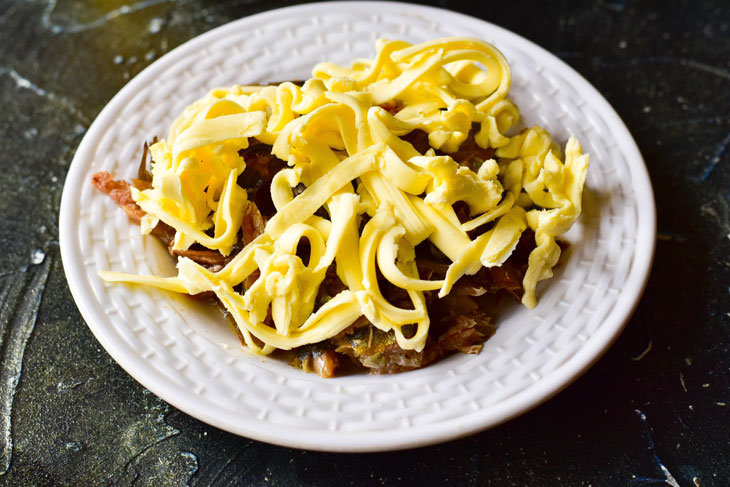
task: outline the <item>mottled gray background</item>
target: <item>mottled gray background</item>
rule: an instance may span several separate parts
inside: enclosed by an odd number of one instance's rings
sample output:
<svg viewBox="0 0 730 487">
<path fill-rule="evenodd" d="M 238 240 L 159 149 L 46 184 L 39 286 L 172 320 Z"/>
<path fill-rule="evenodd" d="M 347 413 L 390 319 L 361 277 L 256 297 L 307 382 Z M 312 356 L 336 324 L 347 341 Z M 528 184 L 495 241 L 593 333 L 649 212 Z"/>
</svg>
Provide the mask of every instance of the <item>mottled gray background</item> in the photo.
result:
<svg viewBox="0 0 730 487">
<path fill-rule="evenodd" d="M 474 436 L 435 447 L 384 454 L 348 455 L 315 453 L 272 446 L 227 434 L 177 411 L 136 383 L 102 349 L 81 319 L 66 285 L 59 254 L 57 215 L 64 177 L 81 137 L 106 102 L 133 76 L 165 52 L 207 30 L 242 16 L 295 2 L 244 0 L 148 0 L 142 1 L 0 0 L 0 297 L 0 449 L 0 485 L 393 485 L 417 483 L 423 485 L 730 486 L 730 296 L 730 150 L 730 8 L 727 2 L 601 1 L 428 2 L 488 20 L 535 41 L 573 66 L 602 92 L 628 124 L 647 162 L 656 193 L 659 230 L 654 268 L 643 301 L 617 343 L 585 376 L 549 402 L 512 422 Z"/>
</svg>

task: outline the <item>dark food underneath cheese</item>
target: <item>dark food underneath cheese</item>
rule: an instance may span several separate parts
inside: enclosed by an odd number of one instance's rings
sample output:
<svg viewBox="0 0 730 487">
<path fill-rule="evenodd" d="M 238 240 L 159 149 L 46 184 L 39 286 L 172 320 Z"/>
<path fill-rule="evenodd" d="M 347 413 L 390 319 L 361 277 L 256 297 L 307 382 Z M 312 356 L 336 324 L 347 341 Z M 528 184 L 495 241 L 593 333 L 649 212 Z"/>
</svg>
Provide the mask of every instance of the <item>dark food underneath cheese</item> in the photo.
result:
<svg viewBox="0 0 730 487">
<path fill-rule="evenodd" d="M 575 138 L 568 139 L 564 157 L 547 132 L 538 126 L 507 136 L 520 117 L 516 105 L 507 98 L 512 75 L 502 54 L 486 42 L 468 38 L 443 38 L 413 46 L 403 41 L 378 41 L 376 58 L 355 61 L 349 68 L 325 62 L 314 67 L 312 78 L 300 85 L 288 82 L 275 86 L 236 86 L 214 90 L 187 108 L 172 125 L 168 138 L 151 145 L 151 187 L 130 189 L 132 198 L 142 211 L 142 233 L 149 233 L 162 222 L 175 230 L 170 246 L 179 256 L 176 277 L 143 276 L 107 271 L 99 272 L 106 281 L 140 283 L 186 294 L 213 293 L 232 316 L 248 348 L 261 355 L 333 339 L 364 318 L 379 332 L 388 333 L 403 351 L 423 351 L 431 322 L 424 293 L 437 291 L 440 298 L 446 297 L 460 278 L 503 265 L 517 247 L 523 233 L 535 237 L 522 281 L 524 306 L 536 306 L 536 283 L 551 276 L 562 250 L 554 238 L 567 231 L 579 216 L 588 159 Z M 259 236 L 234 253 L 248 200 L 247 190 L 238 183 L 247 165 L 245 153 L 250 143 L 272 145 L 272 154 L 289 165 L 274 175 L 269 192 L 276 210 Z M 415 248 L 427 239 L 450 262 L 441 280 L 420 274 Z M 494 156 L 471 167 L 459 164 L 451 157 L 470 136 L 480 148 L 493 150 Z M 219 252 L 226 264 L 216 270 L 184 257 L 192 245 Z M 334 268 L 344 288 L 321 305 L 316 298 L 330 266 Z M 379 280 L 401 289 L 408 302 L 399 307 L 384 297 Z M 426 134 L 430 148 L 422 153 L 407 138 L 418 130 Z M 309 248 L 308 260 L 296 254 L 303 241 Z M 468 209 L 467 219 L 456 216 L 460 204 Z"/>
</svg>

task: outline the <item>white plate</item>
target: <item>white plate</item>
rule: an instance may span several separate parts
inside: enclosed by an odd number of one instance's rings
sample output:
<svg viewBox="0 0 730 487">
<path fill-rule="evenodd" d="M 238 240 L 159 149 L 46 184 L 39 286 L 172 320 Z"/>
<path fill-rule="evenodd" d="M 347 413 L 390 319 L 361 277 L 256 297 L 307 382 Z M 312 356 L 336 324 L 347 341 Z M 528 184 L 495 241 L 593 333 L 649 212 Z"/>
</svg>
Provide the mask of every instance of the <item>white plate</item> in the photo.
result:
<svg viewBox="0 0 730 487">
<path fill-rule="evenodd" d="M 640 153 L 625 126 L 603 97 L 572 69 L 543 49 L 514 34 L 486 22 L 444 10 L 399 3 L 351 2 L 303 5 L 271 11 L 232 22 L 192 40 L 156 61 L 124 87 L 102 111 L 80 144 L 66 180 L 60 212 L 60 243 L 67 280 L 81 313 L 101 344 L 128 373 L 161 398 L 196 418 L 233 433 L 284 446 L 333 451 L 374 451 L 420 446 L 456 438 L 493 426 L 528 410 L 561 390 L 594 363 L 620 332 L 641 295 L 651 263 L 655 237 L 655 211 L 651 186 Z M 568 235 L 572 244 L 566 263 L 551 280 L 539 287 L 539 305 L 532 311 L 515 304 L 499 312 L 497 331 L 478 356 L 459 354 L 421 370 L 390 376 L 350 376 L 326 380 L 242 350 L 234 333 L 216 310 L 192 304 L 190 299 L 148 288 L 103 284 L 96 274 L 101 269 L 174 275 L 174 264 L 159 243 L 142 235 L 113 202 L 90 185 L 90 174 L 104 169 L 126 179 L 135 175 L 144 138 L 164 135 L 175 116 L 188 104 L 216 86 L 307 78 L 314 63 L 325 60 L 346 63 L 357 57 L 372 57 L 375 38 L 399 38 L 415 42 L 451 35 L 479 37 L 496 45 L 511 63 L 514 78 L 511 94 L 528 124 L 541 124 L 563 144 L 572 133 L 592 156 L 584 198 L 584 214 Z"/>
</svg>

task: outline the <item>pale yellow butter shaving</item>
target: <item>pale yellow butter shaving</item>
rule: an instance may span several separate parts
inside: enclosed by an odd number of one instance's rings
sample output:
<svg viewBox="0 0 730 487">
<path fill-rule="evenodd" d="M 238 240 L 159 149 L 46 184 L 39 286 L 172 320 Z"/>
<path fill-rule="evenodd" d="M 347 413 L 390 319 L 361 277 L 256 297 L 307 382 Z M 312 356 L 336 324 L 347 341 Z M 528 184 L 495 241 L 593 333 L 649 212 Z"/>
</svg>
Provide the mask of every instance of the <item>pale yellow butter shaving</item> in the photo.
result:
<svg viewBox="0 0 730 487">
<path fill-rule="evenodd" d="M 262 354 L 319 342 L 338 334 L 362 315 L 382 331 L 392 331 L 402 349 L 423 350 L 430 323 L 423 292 L 437 290 L 444 297 L 462 275 L 474 274 L 483 266 L 499 266 L 509 258 L 526 228 L 534 230 L 536 242 L 524 280 L 524 305 L 534 307 L 537 282 L 550 276 L 561 251 L 554 238 L 567 231 L 579 215 L 588 159 L 575 139 L 569 139 L 563 163 L 548 133 L 538 127 L 511 136 L 507 133 L 520 117 L 517 107 L 506 97 L 512 80 L 508 63 L 499 51 L 481 40 L 466 38 L 444 38 L 412 46 L 404 41 L 378 41 L 375 59 L 355 61 L 349 68 L 326 63 L 315 66 L 312 78 L 300 86 L 288 82 L 275 86 L 238 86 L 216 89 L 187 108 L 172 125 L 168 138 L 151 146 L 153 188 L 131 193 L 146 214 L 142 231 L 148 233 L 159 220 L 176 229 L 174 248 L 183 250 L 196 243 L 228 256 L 237 242 L 248 193 L 237 182 L 247 163 L 238 151 L 248 147 L 250 137 L 272 146 L 272 153 L 290 165 L 274 176 L 270 191 L 277 213 L 268 222 L 263 233 L 231 259 L 223 269 L 213 272 L 184 257 L 178 260 L 178 277 L 140 276 L 104 271 L 99 274 L 107 281 L 138 283 L 181 293 L 213 292 L 235 320 L 249 349 Z M 452 262 L 444 280 L 424 280 L 418 276 L 414 247 L 427 239 Z M 496 149 L 496 159 L 475 162 L 479 169 L 464 168 L 451 158 L 473 129 L 479 147 Z M 332 263 L 347 289 L 315 309 L 319 287 Z M 378 270 L 388 281 L 408 292 L 410 308 L 399 308 L 386 300 L 378 286 Z M 433 149 L 422 155 L 402 137 L 417 129 L 425 131 Z M 460 200 L 468 205 L 472 219 L 461 224 L 452 206 Z M 310 257 L 306 264 L 296 253 L 303 240 L 309 243 Z M 234 290 L 257 270 L 259 277 L 243 293 Z M 295 197 L 292 189 L 302 182 L 306 188 Z M 474 240 L 467 232 L 485 227 Z M 363 218 L 370 218 L 360 233 Z M 330 218 L 320 217 L 323 207 Z M 273 325 L 264 322 L 270 313 Z M 384 109 L 396 107 L 395 115 Z"/>
</svg>

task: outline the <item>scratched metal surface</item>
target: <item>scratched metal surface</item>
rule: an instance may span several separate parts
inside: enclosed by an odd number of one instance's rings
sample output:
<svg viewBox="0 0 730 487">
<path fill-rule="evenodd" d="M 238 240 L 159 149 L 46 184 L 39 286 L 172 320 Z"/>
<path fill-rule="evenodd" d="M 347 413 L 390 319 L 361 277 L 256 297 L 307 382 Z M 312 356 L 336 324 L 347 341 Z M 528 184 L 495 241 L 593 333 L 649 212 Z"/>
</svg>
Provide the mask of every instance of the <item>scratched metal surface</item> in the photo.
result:
<svg viewBox="0 0 730 487">
<path fill-rule="evenodd" d="M 463 1 L 429 2 L 492 21 L 534 41 L 561 57 L 594 84 L 618 110 L 639 144 L 652 176 L 658 207 L 658 237 L 655 264 L 645 295 L 624 334 L 595 367 L 561 394 L 526 415 L 484 433 L 439 446 L 388 454 L 344 455 L 307 452 L 271 446 L 224 433 L 175 410 L 137 384 L 99 346 L 80 317 L 67 288 L 59 256 L 57 214 L 64 177 L 76 147 L 93 118 L 124 83 L 160 55 L 192 37 L 230 20 L 293 2 L 245 0 L 45 1 L 0 0 L 0 223 L 0 485 L 394 485 L 416 481 L 424 485 L 457 485 L 730 486 L 730 278 L 730 15 L 724 2 L 597 2 L 592 5 L 563 1 L 485 3 L 481 8 Z"/>
</svg>

